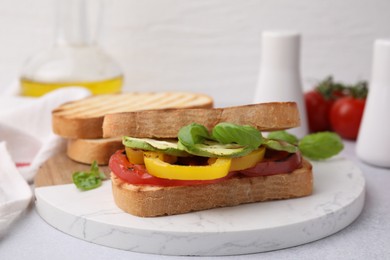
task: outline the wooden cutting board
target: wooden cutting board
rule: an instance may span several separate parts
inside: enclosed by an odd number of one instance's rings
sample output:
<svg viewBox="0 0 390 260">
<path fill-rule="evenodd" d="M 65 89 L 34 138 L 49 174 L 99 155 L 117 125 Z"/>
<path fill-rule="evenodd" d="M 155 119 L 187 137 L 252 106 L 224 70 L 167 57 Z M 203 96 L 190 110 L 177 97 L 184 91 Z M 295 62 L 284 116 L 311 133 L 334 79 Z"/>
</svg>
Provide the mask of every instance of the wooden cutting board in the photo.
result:
<svg viewBox="0 0 390 260">
<path fill-rule="evenodd" d="M 90 165 L 79 163 L 72 160 L 67 157 L 65 153 L 62 152 L 55 155 L 45 162 L 40 168 L 34 180 L 35 187 L 52 186 L 57 185 L 68 184 L 72 183 L 72 174 L 77 171 L 86 171 L 90 169 Z M 99 166 L 99 169 L 106 174 L 107 177 L 109 177 L 110 170 L 109 170 L 108 166 Z"/>
</svg>

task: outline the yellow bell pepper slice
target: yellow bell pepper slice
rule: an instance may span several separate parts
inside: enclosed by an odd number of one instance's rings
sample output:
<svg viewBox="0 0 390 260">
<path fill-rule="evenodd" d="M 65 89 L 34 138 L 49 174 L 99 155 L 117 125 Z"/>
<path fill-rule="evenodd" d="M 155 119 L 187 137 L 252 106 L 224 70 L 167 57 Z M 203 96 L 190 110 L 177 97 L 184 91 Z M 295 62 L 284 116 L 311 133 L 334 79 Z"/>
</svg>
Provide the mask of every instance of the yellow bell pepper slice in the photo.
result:
<svg viewBox="0 0 390 260">
<path fill-rule="evenodd" d="M 144 159 L 143 150 L 134 149 L 127 147 L 125 147 L 126 155 L 130 163 L 135 164 L 144 164 Z"/>
<path fill-rule="evenodd" d="M 125 147 L 126 154 L 128 159 L 130 163 L 135 164 L 144 164 L 144 151 L 142 150 L 134 149 L 127 147 Z M 177 161 L 177 157 L 161 153 L 155 152 L 153 156 L 156 157 L 157 157 L 166 162 L 170 163 L 174 163 Z"/>
<path fill-rule="evenodd" d="M 249 154 L 245 156 L 241 157 L 233 158 L 231 164 L 230 171 L 238 171 L 254 167 L 258 162 L 262 161 L 264 157 L 265 151 L 266 150 L 264 146 L 261 146 L 260 148 L 253 151 Z"/>
<path fill-rule="evenodd" d="M 247 155 L 242 157 L 240 157 L 232 158 L 231 165 L 229 171 L 238 171 L 251 168 L 255 166 L 258 162 L 262 161 L 264 157 L 265 151 L 266 150 L 264 146 L 261 146 L 261 147 L 253 151 Z M 210 158 L 208 161 L 209 164 L 215 162 L 216 158 Z"/>
<path fill-rule="evenodd" d="M 184 180 L 209 180 L 221 178 L 226 176 L 229 172 L 230 167 L 231 163 L 231 159 L 227 158 L 219 158 L 213 163 L 209 165 L 203 166 L 192 166 L 174 165 L 163 161 L 156 153 L 152 152 L 144 152 L 144 161 L 146 168 L 150 174 L 156 177 L 167 179 Z"/>
</svg>

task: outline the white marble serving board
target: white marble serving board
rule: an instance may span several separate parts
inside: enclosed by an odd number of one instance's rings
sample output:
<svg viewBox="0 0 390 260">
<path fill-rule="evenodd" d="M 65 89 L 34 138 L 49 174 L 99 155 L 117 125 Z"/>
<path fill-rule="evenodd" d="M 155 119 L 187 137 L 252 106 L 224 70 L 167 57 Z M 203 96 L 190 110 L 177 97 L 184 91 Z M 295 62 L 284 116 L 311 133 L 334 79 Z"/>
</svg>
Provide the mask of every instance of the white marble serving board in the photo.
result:
<svg viewBox="0 0 390 260">
<path fill-rule="evenodd" d="M 313 162 L 314 176 L 314 192 L 311 196 L 295 199 L 247 204 L 234 207 L 215 209 L 181 215 L 151 218 L 142 218 L 133 216 L 123 212 L 116 206 L 111 195 L 111 182 L 106 180 L 101 188 L 82 193 L 71 184 L 35 188 L 37 210 L 43 219 L 56 228 L 72 236 L 101 245 L 137 252 L 172 255 L 231 255 L 261 252 L 285 248 L 303 244 L 331 235 L 347 226 L 357 218 L 362 210 L 364 204 L 365 190 L 365 181 L 360 169 L 351 162 L 342 158 L 337 158 L 324 162 Z"/>
</svg>

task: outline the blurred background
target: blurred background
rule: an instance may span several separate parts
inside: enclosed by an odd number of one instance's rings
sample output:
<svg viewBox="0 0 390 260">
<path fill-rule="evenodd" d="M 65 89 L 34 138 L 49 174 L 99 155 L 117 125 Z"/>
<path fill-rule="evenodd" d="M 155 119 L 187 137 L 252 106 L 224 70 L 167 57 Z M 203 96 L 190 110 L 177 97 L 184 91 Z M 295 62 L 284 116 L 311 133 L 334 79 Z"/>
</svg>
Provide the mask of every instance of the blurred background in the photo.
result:
<svg viewBox="0 0 390 260">
<path fill-rule="evenodd" d="M 119 63 L 125 76 L 124 91 L 151 91 L 168 90 L 201 92 L 211 95 L 218 104 L 240 104 L 252 102 L 260 68 L 261 34 L 263 30 L 293 30 L 301 33 L 301 72 L 304 89 L 310 89 L 317 82 L 329 75 L 333 75 L 335 79 L 348 83 L 369 79 L 371 72 L 372 52 L 374 39 L 390 37 L 390 1 L 384 0 L 367 1 L 359 0 L 330 1 L 290 0 L 202 0 L 192 1 L 170 0 L 103 0 L 104 9 L 102 29 L 99 40 L 100 45 Z M 50 47 L 54 39 L 55 21 L 54 0 L 0 0 L 0 87 L 4 87 L 17 80 L 22 66 L 27 58 L 38 51 Z"/>
</svg>

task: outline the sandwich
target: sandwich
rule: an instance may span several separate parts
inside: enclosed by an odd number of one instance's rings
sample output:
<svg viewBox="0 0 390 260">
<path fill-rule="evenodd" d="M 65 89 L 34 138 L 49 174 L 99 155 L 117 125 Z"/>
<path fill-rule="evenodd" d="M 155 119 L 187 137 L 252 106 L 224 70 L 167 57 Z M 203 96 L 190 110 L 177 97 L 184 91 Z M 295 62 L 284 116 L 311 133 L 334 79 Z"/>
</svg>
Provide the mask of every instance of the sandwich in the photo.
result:
<svg viewBox="0 0 390 260">
<path fill-rule="evenodd" d="M 295 102 L 275 102 L 233 107 L 208 109 L 204 108 L 192 109 L 174 109 L 139 111 L 109 114 L 104 117 L 103 126 L 103 136 L 107 138 L 121 137 L 125 149 L 118 150 L 110 157 L 109 166 L 111 172 L 112 190 L 115 203 L 122 210 L 135 216 L 150 217 L 179 214 L 222 207 L 228 207 L 248 203 L 284 199 L 291 199 L 310 195 L 313 190 L 312 164 L 303 158 L 297 146 L 282 141 L 265 138 L 261 131 L 281 130 L 298 127 L 300 122 L 297 106 Z"/>
<path fill-rule="evenodd" d="M 154 110 L 172 108 L 213 108 L 213 99 L 207 95 L 182 92 L 127 92 L 129 93 L 111 94 L 92 96 L 79 100 L 66 103 L 53 110 L 52 115 L 52 124 L 53 132 L 67 140 L 67 154 L 69 158 L 77 162 L 88 164 L 92 164 L 95 160 L 98 165 L 107 165 L 110 157 L 116 150 L 124 148 L 120 137 L 103 138 L 102 126 L 104 115 L 112 113 L 127 112 L 154 109 Z"/>
</svg>

